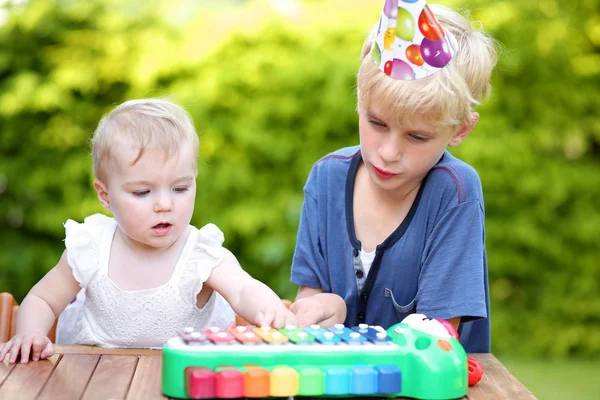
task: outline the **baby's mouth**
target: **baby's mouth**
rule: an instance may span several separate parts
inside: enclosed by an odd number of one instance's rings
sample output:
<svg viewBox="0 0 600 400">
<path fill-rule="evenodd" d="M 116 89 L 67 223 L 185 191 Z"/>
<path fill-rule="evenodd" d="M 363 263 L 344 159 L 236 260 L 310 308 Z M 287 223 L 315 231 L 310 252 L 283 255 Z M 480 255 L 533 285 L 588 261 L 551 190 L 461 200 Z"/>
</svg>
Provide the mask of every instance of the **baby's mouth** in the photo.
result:
<svg viewBox="0 0 600 400">
<path fill-rule="evenodd" d="M 154 226 L 153 225 L 153 229 L 164 229 L 169 227 L 172 225 L 169 223 L 160 223 Z"/>
</svg>

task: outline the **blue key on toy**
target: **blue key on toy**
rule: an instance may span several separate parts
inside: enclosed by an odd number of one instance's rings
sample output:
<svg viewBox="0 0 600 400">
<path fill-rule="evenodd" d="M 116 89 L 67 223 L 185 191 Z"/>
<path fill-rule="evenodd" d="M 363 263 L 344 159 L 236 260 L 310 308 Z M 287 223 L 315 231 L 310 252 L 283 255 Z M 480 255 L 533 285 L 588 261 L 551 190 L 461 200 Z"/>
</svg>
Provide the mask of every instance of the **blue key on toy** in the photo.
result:
<svg viewBox="0 0 600 400">
<path fill-rule="evenodd" d="M 374 368 L 367 366 L 360 366 L 358 367 L 354 367 L 352 371 L 351 386 L 351 394 L 362 395 L 370 395 L 378 393 L 378 372 Z"/>
<path fill-rule="evenodd" d="M 391 342 L 391 338 L 383 328 L 379 329 L 376 327 L 370 326 L 366 324 L 359 324 L 351 329 L 355 331 L 366 337 L 370 341 L 379 344 L 387 344 L 387 342 Z"/>
<path fill-rule="evenodd" d="M 318 341 L 323 344 L 336 344 L 341 342 L 342 338 L 338 336 L 326 329 L 322 328 L 318 325 L 311 325 L 310 327 L 304 328 L 306 332 L 313 337 Z"/>
<path fill-rule="evenodd" d="M 325 395 L 346 395 L 350 393 L 350 380 L 351 376 L 350 371 L 345 368 L 341 367 L 333 367 L 325 369 Z"/>
<path fill-rule="evenodd" d="M 378 384 L 378 392 L 382 394 L 392 394 L 401 392 L 402 385 L 401 384 L 401 371 L 397 366 L 393 365 L 380 365 L 375 367 L 375 370 L 379 373 Z"/>
<path fill-rule="evenodd" d="M 328 329 L 332 332 L 337 336 L 341 337 L 345 342 L 352 344 L 360 344 L 364 343 L 368 341 L 367 337 L 360 334 L 360 333 L 353 330 L 341 324 L 336 324 L 335 326 Z"/>
</svg>

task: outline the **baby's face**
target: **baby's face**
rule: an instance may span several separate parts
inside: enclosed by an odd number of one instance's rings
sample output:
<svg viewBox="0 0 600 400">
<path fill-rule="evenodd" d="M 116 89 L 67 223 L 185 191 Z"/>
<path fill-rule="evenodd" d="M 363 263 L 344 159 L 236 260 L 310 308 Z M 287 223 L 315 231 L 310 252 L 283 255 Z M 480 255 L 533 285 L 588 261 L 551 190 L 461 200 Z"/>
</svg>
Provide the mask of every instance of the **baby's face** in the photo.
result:
<svg viewBox="0 0 600 400">
<path fill-rule="evenodd" d="M 171 246 L 187 229 L 193 213 L 196 188 L 195 156 L 190 145 L 184 145 L 169 159 L 165 150 L 155 150 L 145 151 L 141 158 L 134 163 L 138 156 L 139 148 L 127 140 L 122 139 L 111 148 L 111 171 L 107 177 L 107 182 L 109 207 L 124 234 L 136 245 L 143 247 L 159 248 Z"/>
</svg>

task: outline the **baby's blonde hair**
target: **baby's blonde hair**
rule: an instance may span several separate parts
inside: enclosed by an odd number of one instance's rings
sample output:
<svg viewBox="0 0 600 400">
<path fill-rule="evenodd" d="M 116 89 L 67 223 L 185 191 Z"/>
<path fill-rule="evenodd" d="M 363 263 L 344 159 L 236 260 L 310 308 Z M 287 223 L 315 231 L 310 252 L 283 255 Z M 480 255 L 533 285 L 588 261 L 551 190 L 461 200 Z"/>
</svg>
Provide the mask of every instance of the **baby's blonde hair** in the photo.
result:
<svg viewBox="0 0 600 400">
<path fill-rule="evenodd" d="M 115 138 L 122 138 L 130 140 L 139 147 L 139 152 L 132 165 L 140 159 L 146 150 L 165 150 L 166 157 L 170 158 L 185 144 L 190 144 L 196 161 L 200 142 L 190 116 L 183 108 L 165 99 L 145 99 L 129 100 L 119 105 L 101 119 L 92 139 L 93 173 L 98 179 L 104 180 L 109 169 L 109 163 L 111 156 L 111 146 L 115 145 Z"/>
<path fill-rule="evenodd" d="M 496 41 L 485 33 L 478 23 L 478 28 L 471 24 L 467 18 L 448 8 L 438 5 L 429 5 L 437 20 L 453 38 L 452 43 L 455 50 L 455 55 L 449 64 L 441 70 L 428 77 L 410 81 L 394 79 L 381 72 L 370 56 L 372 44 L 377 31 L 377 25 L 370 33 L 363 45 L 361 56 L 361 64 L 357 78 L 358 109 L 368 107 L 372 99 L 377 98 L 384 114 L 400 124 L 413 123 L 419 118 L 425 118 L 426 122 L 446 131 L 454 132 L 457 128 L 470 122 L 473 109 L 491 93 L 490 77 L 497 60 Z"/>
</svg>

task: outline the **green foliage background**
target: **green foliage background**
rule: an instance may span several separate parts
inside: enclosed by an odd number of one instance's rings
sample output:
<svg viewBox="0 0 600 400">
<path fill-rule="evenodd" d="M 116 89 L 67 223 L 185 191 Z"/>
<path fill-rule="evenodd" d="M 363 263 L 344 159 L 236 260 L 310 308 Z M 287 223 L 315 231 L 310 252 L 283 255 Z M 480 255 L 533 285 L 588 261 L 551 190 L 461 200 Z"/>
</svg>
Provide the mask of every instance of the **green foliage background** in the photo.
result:
<svg viewBox="0 0 600 400">
<path fill-rule="evenodd" d="M 302 198 L 302 188 L 312 164 L 326 153 L 358 142 L 354 87 L 361 42 L 380 11 L 380 1 L 299 1 L 294 9 L 274 11 L 268 2 L 156 2 L 100 1 L 34 0 L 27 2 L 6 2 L 0 9 L 0 153 L 0 289 L 22 299 L 29 289 L 58 259 L 63 248 L 64 222 L 69 218 L 79 221 L 91 213 L 102 211 L 93 191 L 88 142 L 99 118 L 117 103 L 129 98 L 166 96 L 184 106 L 193 116 L 202 142 L 195 225 L 215 222 L 226 234 L 226 244 L 250 273 L 267 283 L 285 298 L 294 298 L 295 289 L 288 280 Z M 600 359 L 600 250 L 597 242 L 600 234 L 600 32 L 599 1 L 446 0 L 441 4 L 468 8 L 505 47 L 493 80 L 494 96 L 479 110 L 483 117 L 467 141 L 453 152 L 479 170 L 486 198 L 487 236 L 492 301 L 493 353 L 562 357 L 575 355 Z"/>
</svg>

